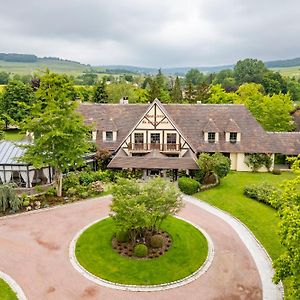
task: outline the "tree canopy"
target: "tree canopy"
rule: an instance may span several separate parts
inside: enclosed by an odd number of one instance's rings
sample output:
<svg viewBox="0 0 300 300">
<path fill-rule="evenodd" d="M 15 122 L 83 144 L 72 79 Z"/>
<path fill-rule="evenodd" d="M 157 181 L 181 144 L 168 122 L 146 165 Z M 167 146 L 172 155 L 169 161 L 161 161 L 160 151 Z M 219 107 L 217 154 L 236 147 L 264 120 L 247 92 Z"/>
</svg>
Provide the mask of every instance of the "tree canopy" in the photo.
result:
<svg viewBox="0 0 300 300">
<path fill-rule="evenodd" d="M 281 238 L 281 242 L 285 247 L 285 252 L 274 262 L 275 272 L 274 280 L 276 284 L 281 280 L 289 278 L 291 283 L 289 286 L 289 290 L 290 294 L 287 299 L 300 299 L 300 220 L 300 192 L 299 188 L 300 184 L 300 154 L 298 157 L 291 160 L 294 162 L 292 168 L 296 176 L 293 180 L 286 181 L 282 184 L 281 189 L 273 194 L 271 201 L 275 207 L 278 207 L 278 213 L 280 218 L 279 229 L 279 234 Z"/>
<path fill-rule="evenodd" d="M 42 98 L 34 104 L 31 110 L 31 116 L 24 121 L 23 130 L 33 133 L 34 139 L 33 143 L 24 146 L 27 150 L 21 160 L 31 164 L 38 168 L 49 165 L 55 169 L 55 175 L 57 186 L 57 195 L 61 197 L 62 191 L 62 173 L 67 171 L 84 163 L 83 155 L 88 152 L 89 146 L 88 140 L 90 128 L 84 125 L 82 116 L 75 112 L 76 102 L 72 99 L 73 89 L 69 90 L 70 82 L 64 81 L 62 85 L 60 81 L 61 75 L 51 73 L 47 73 L 41 80 L 41 86 L 37 92 Z M 47 90 L 46 86 L 50 87 Z"/>
</svg>

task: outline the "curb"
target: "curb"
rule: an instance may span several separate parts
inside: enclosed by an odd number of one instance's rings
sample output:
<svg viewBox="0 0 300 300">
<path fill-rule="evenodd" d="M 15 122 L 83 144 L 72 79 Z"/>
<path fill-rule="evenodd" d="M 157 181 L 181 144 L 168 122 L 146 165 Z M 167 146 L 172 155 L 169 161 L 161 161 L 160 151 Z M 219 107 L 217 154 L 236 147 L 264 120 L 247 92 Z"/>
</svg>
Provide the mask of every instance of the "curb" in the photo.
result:
<svg viewBox="0 0 300 300">
<path fill-rule="evenodd" d="M 27 299 L 22 289 L 13 278 L 6 274 L 0 271 L 0 278 L 4 280 L 16 294 L 17 298 L 20 300 L 27 300 Z"/>
<path fill-rule="evenodd" d="M 205 261 L 198 270 L 184 278 L 171 282 L 162 284 L 154 285 L 129 285 L 116 283 L 100 278 L 89 272 L 81 266 L 76 257 L 75 252 L 76 243 L 78 239 L 84 231 L 93 225 L 109 217 L 102 218 L 89 224 L 80 230 L 75 236 L 71 242 L 69 248 L 69 258 L 72 265 L 79 273 L 96 284 L 110 288 L 120 290 L 138 292 L 150 292 L 161 291 L 175 288 L 183 286 L 192 282 L 197 279 L 202 275 L 206 273 L 211 265 L 215 254 L 213 243 L 210 237 L 207 232 L 198 226 L 187 220 L 181 217 L 175 217 L 190 224 L 200 231 L 205 237 L 208 243 L 208 253 L 207 257 Z"/>
</svg>

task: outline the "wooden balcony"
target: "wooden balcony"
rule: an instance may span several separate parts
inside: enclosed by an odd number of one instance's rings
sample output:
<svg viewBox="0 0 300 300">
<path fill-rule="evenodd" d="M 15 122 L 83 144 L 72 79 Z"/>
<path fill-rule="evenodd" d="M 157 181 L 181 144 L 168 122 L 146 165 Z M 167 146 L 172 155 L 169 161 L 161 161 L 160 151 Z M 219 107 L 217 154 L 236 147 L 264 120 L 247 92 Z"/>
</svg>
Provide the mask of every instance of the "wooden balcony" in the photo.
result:
<svg viewBox="0 0 300 300">
<path fill-rule="evenodd" d="M 179 152 L 181 149 L 181 145 L 179 144 L 166 144 L 152 143 L 148 144 L 144 143 L 129 143 L 128 145 L 128 149 L 129 151 L 138 152 L 148 152 L 154 150 L 158 150 L 164 152 Z"/>
</svg>

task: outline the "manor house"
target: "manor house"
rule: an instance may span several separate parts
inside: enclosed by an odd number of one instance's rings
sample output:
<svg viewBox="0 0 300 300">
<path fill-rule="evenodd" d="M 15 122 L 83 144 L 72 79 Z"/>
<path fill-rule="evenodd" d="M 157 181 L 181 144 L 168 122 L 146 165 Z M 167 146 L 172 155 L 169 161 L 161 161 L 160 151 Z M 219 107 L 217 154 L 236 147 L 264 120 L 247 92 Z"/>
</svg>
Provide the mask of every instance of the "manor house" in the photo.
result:
<svg viewBox="0 0 300 300">
<path fill-rule="evenodd" d="M 266 132 L 256 120 L 244 105 L 226 104 L 163 104 L 157 99 L 149 104 L 129 104 L 126 100 L 120 101 L 120 104 L 92 104 L 88 103 L 80 104 L 78 110 L 84 117 L 87 124 L 93 125 L 92 138 L 101 149 L 107 149 L 112 152 L 113 158 L 109 164 L 108 168 L 127 169 L 144 169 L 144 175 L 157 174 L 161 172 L 183 170 L 194 170 L 198 169 L 196 162 L 197 154 L 204 152 L 220 152 L 231 159 L 231 170 L 244 171 L 251 171 L 246 162 L 248 155 L 252 153 L 262 153 L 270 155 L 274 164 L 274 154 L 295 155 L 300 154 L 300 132 L 282 133 Z M 260 171 L 266 171 L 263 167 Z"/>
</svg>

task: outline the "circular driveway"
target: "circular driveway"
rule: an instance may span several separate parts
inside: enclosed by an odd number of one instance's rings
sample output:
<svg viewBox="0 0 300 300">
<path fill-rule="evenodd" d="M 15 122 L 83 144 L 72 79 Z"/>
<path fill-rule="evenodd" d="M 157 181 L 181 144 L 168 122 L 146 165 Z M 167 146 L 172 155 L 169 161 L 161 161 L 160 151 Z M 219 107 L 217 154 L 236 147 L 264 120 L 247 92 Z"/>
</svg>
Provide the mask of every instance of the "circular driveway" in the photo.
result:
<svg viewBox="0 0 300 300">
<path fill-rule="evenodd" d="M 0 271 L 9 274 L 21 287 L 29 300 L 53 299 L 57 300 L 98 299 L 190 299 L 262 299 L 262 282 L 255 261 L 237 232 L 226 222 L 206 209 L 199 206 L 189 201 L 185 201 L 185 206 L 179 215 L 203 228 L 210 236 L 214 245 L 215 254 L 214 259 L 208 271 L 198 279 L 187 285 L 174 289 L 156 292 L 133 292 L 116 290 L 97 285 L 87 279 L 74 269 L 69 260 L 69 246 L 76 233 L 84 226 L 108 215 L 111 196 L 83 201 L 50 209 L 38 211 L 0 219 Z"/>
</svg>

